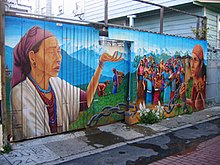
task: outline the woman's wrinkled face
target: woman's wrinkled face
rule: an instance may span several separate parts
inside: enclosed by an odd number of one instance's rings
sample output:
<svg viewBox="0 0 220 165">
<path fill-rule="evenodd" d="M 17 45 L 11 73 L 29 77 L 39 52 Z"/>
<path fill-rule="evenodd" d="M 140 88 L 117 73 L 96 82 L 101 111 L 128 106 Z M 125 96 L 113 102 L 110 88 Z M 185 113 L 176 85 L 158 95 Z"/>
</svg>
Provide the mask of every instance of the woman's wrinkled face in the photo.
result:
<svg viewBox="0 0 220 165">
<path fill-rule="evenodd" d="M 41 71 L 45 74 L 45 76 L 53 77 L 57 77 L 59 72 L 62 58 L 60 48 L 57 40 L 55 36 L 54 36 L 46 39 L 42 42 L 39 48 L 39 50 L 36 54 L 36 69 L 40 70 Z"/>
<path fill-rule="evenodd" d="M 191 73 L 193 77 L 199 77 L 199 75 L 200 75 L 202 70 L 200 69 L 202 69 L 201 60 L 193 53 L 192 52 L 191 66 Z"/>
</svg>

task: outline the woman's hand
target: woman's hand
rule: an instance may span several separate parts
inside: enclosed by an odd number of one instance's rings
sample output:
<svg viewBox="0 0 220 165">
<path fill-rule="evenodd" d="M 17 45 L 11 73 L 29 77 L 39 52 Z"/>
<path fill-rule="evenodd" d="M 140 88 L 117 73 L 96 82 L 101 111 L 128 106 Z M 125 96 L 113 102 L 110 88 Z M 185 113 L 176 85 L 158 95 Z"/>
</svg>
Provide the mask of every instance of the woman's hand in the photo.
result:
<svg viewBox="0 0 220 165">
<path fill-rule="evenodd" d="M 115 51 L 113 55 L 114 56 L 112 56 L 107 53 L 103 53 L 100 58 L 101 61 L 104 62 L 108 61 L 112 62 L 116 62 L 122 60 L 123 60 L 122 55 L 122 53 L 118 58 L 118 51 Z"/>
<path fill-rule="evenodd" d="M 118 52 L 116 51 L 113 56 L 112 56 L 107 53 L 103 53 L 100 58 L 98 67 L 97 68 L 87 88 L 87 104 L 89 108 L 90 106 L 95 94 L 95 92 L 97 88 L 101 73 L 104 66 L 104 62 L 108 61 L 111 62 L 115 62 L 119 61 L 123 59 L 122 57 L 122 53 L 118 58 Z"/>
</svg>

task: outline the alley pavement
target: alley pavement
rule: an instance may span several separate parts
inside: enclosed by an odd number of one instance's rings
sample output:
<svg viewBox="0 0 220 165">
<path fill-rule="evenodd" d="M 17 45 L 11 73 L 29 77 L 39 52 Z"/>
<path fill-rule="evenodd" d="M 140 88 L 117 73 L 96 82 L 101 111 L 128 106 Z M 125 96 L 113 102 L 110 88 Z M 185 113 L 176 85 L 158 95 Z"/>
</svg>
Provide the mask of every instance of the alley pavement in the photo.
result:
<svg viewBox="0 0 220 165">
<path fill-rule="evenodd" d="M 187 150 L 183 152 L 181 152 L 175 155 L 170 156 L 158 161 L 152 163 L 149 165 L 165 165 L 163 164 L 176 165 L 178 164 L 183 165 L 219 165 L 220 163 L 220 135 L 218 136 L 208 140 L 201 143 L 194 149 L 190 149 L 190 151 Z"/>
<path fill-rule="evenodd" d="M 153 162 L 161 164 L 159 159 L 163 159 L 177 153 L 182 153 L 191 147 L 197 147 L 201 142 L 201 146 L 208 140 L 217 137 L 216 144 L 219 144 L 220 126 L 220 106 L 214 106 L 201 111 L 190 114 L 181 115 L 171 118 L 163 119 L 158 123 L 151 125 L 138 124 L 130 126 L 122 122 L 118 122 L 111 124 L 82 130 L 64 134 L 33 139 L 20 142 L 12 143 L 12 150 L 9 154 L 0 154 L 0 164 L 6 165 L 9 164 L 86 164 L 114 164 L 121 165 L 126 164 L 130 165 L 137 164 L 148 164 Z"/>
</svg>

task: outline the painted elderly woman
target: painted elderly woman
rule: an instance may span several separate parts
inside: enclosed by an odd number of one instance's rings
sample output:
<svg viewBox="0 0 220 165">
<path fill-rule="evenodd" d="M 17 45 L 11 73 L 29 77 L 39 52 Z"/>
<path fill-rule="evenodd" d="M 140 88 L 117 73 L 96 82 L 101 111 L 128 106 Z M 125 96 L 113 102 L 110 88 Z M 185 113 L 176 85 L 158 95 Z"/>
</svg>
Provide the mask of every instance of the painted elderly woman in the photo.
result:
<svg viewBox="0 0 220 165">
<path fill-rule="evenodd" d="M 206 78 L 206 68 L 204 62 L 204 55 L 203 48 L 198 44 L 199 45 L 195 45 L 192 51 L 191 68 L 191 73 L 193 78 L 193 82 L 191 94 L 191 98 L 190 99 L 186 98 L 186 104 L 191 106 L 193 110 L 201 110 L 205 108 L 205 96 L 206 90 L 205 92 Z M 187 89 L 187 84 L 185 83 L 182 84 L 180 91 L 180 95 L 186 94 L 185 93 Z"/>
<path fill-rule="evenodd" d="M 15 46 L 13 54 L 14 56 L 14 62 L 12 82 L 12 90 L 11 97 L 13 112 L 14 140 L 27 138 L 37 136 L 47 135 L 47 134 L 63 132 L 69 130 L 69 125 L 77 119 L 80 111 L 85 110 L 89 107 L 93 99 L 104 64 L 104 62 L 109 61 L 115 62 L 120 60 L 123 58 L 118 56 L 116 52 L 113 57 L 106 53 L 103 53 L 100 58 L 98 67 L 87 88 L 87 92 L 73 86 L 65 81 L 60 79 L 58 75 L 60 69 L 62 58 L 61 51 L 57 39 L 51 32 L 41 29 L 40 27 L 34 26 L 22 37 L 19 43 Z"/>
</svg>

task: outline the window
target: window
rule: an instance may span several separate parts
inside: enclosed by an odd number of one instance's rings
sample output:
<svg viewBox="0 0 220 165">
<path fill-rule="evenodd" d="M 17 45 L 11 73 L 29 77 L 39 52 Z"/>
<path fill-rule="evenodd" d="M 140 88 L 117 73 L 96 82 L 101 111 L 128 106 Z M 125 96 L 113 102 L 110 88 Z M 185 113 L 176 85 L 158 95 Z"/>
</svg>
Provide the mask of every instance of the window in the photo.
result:
<svg viewBox="0 0 220 165">
<path fill-rule="evenodd" d="M 41 14 L 46 14 L 46 7 L 42 7 L 41 10 Z"/>
<path fill-rule="evenodd" d="M 84 0 L 75 0 L 74 3 L 74 8 L 72 12 L 74 15 L 74 17 L 77 17 L 81 20 L 84 13 Z"/>
<path fill-rule="evenodd" d="M 73 12 L 75 15 L 84 13 L 84 1 L 79 0 L 75 0 L 74 3 L 74 8 Z"/>
<path fill-rule="evenodd" d="M 79 11 L 80 7 L 80 2 L 76 2 L 75 5 L 76 12 L 77 11 Z"/>
<path fill-rule="evenodd" d="M 58 5 L 58 10 L 59 14 L 63 14 L 64 13 L 63 6 L 64 5 L 60 5 L 59 7 Z"/>
<path fill-rule="evenodd" d="M 56 10 L 57 16 L 59 16 L 63 14 L 64 14 L 64 0 L 59 0 L 57 1 L 56 1 L 58 8 Z M 58 11 L 57 12 L 57 10 L 58 10 Z"/>
</svg>

